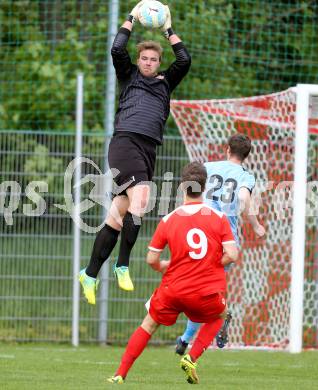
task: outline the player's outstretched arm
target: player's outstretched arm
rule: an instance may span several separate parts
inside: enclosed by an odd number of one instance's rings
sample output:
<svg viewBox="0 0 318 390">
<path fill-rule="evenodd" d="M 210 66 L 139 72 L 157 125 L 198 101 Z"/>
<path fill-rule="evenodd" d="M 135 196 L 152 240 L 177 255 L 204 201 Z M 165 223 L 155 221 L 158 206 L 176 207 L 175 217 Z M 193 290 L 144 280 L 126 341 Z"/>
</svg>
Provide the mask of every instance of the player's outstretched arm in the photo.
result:
<svg viewBox="0 0 318 390">
<path fill-rule="evenodd" d="M 247 188 L 243 187 L 239 190 L 238 198 L 239 200 L 239 206 L 240 210 L 239 211 L 243 213 L 243 216 L 247 218 L 251 224 L 255 233 L 260 237 L 264 236 L 265 232 L 265 228 L 260 224 L 256 216 L 251 214 L 250 215 L 251 197 L 250 191 Z"/>
<path fill-rule="evenodd" d="M 128 52 L 126 48 L 133 26 L 134 22 L 138 20 L 138 13 L 139 7 L 143 4 L 145 0 L 138 3 L 133 9 L 128 16 L 127 20 L 123 24 L 119 30 L 115 38 L 111 49 L 111 53 L 113 60 L 113 64 L 115 68 L 118 80 L 125 80 L 131 74 L 132 68 L 132 64 L 131 59 Z"/>
<path fill-rule="evenodd" d="M 165 6 L 166 10 L 167 18 L 165 23 L 161 29 L 166 37 L 169 41 L 171 45 L 176 57 L 176 61 L 165 71 L 166 77 L 169 83 L 171 91 L 176 88 L 176 87 L 181 81 L 185 77 L 189 70 L 191 65 L 191 57 L 188 52 L 184 44 L 176 33 L 172 30 L 172 23 L 170 10 L 168 6 Z"/>
</svg>

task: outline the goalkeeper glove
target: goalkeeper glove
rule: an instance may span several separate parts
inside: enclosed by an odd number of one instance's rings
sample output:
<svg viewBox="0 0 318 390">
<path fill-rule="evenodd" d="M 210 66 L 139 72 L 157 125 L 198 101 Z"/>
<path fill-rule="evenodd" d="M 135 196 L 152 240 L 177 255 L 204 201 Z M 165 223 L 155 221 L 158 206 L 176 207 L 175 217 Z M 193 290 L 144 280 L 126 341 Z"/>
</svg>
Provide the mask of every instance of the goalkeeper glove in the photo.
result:
<svg viewBox="0 0 318 390">
<path fill-rule="evenodd" d="M 127 19 L 129 21 L 133 24 L 134 24 L 134 22 L 139 20 L 138 13 L 139 13 L 139 9 L 145 2 L 145 0 L 142 0 L 133 8 L 129 15 Z"/>
<path fill-rule="evenodd" d="M 166 19 L 165 23 L 164 24 L 161 28 L 161 29 L 168 40 L 170 36 L 174 34 L 174 30 L 173 32 L 171 25 L 172 24 L 171 19 L 171 15 L 170 10 L 168 5 L 165 5 Z"/>
</svg>

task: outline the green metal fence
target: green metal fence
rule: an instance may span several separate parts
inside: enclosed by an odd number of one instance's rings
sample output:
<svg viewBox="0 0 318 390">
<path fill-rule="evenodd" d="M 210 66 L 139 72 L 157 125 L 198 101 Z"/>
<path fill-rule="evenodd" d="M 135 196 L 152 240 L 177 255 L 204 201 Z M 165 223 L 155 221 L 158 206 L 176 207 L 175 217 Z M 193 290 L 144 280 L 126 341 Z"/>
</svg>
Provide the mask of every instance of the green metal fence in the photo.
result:
<svg viewBox="0 0 318 390">
<path fill-rule="evenodd" d="M 0 157 L 1 165 L 0 198 L 1 209 L 0 231 L 0 340 L 39 341 L 70 341 L 72 326 L 72 272 L 73 222 L 69 214 L 55 206 L 64 204 L 64 173 L 70 161 L 74 158 L 75 140 L 74 134 L 43 133 L 18 131 L 20 132 L 0 132 Z M 159 148 L 155 177 L 155 183 L 158 189 L 153 210 L 145 216 L 139 239 L 132 253 L 131 273 L 136 285 L 136 291 L 130 295 L 119 290 L 111 272 L 109 280 L 103 280 L 102 283 L 109 283 L 109 295 L 107 301 L 100 302 L 94 307 L 82 300 L 80 318 L 80 341 L 98 341 L 99 305 L 108 305 L 109 314 L 107 338 L 109 342 L 124 342 L 146 312 L 143 305 L 147 301 L 160 278 L 145 263 L 146 247 L 163 212 L 159 210 L 165 172 L 173 172 L 173 190 L 171 199 L 166 199 L 165 213 L 175 208 L 175 199 L 181 168 L 188 160 L 184 145 L 179 137 L 167 137 L 164 146 Z M 83 156 L 93 161 L 101 170 L 104 162 L 104 137 L 97 135 L 84 135 L 83 140 Z M 32 217 L 27 206 L 34 210 L 36 205 L 29 198 L 26 188 L 33 181 L 48 183 L 46 188 L 36 189 L 45 202 L 45 207 Z M 99 225 L 105 212 L 102 207 L 96 203 L 88 212 L 81 216 L 87 225 L 94 227 Z M 82 232 L 81 241 L 81 256 L 82 266 L 86 265 L 89 259 L 95 235 Z M 92 188 L 92 182 L 82 186 L 82 199 L 87 198 Z M 83 175 L 98 173 L 88 164 L 83 164 Z M 155 340 L 160 341 L 167 340 L 167 331 L 161 330 Z M 111 262 L 116 259 L 117 249 L 112 255 Z M 177 332 L 176 327 L 172 332 Z"/>
</svg>

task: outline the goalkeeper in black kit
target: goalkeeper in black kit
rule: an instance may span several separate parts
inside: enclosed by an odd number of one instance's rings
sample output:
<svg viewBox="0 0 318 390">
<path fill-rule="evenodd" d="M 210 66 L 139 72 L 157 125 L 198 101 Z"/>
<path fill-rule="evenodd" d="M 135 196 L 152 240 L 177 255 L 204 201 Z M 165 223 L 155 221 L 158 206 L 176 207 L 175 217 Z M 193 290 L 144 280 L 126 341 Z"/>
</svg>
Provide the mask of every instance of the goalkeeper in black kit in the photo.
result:
<svg viewBox="0 0 318 390">
<path fill-rule="evenodd" d="M 174 52 L 176 59 L 166 71 L 159 71 L 162 55 L 162 49 L 159 43 L 151 41 L 142 42 L 137 45 L 137 65 L 133 64 L 126 47 L 132 31 L 134 22 L 138 21 L 138 9 L 145 1 L 141 1 L 134 8 L 127 19 L 119 30 L 114 40 L 111 52 L 120 90 L 119 103 L 114 125 L 114 134 L 110 142 L 108 158 L 110 169 L 115 169 L 117 173 L 114 179 L 118 190 L 113 200 L 104 226 L 97 235 L 94 243 L 90 261 L 87 267 L 80 272 L 79 279 L 82 285 L 85 297 L 90 304 L 96 304 L 97 276 L 103 264 L 110 255 L 116 244 L 121 231 L 121 236 L 119 254 L 114 270 L 120 288 L 127 291 L 132 291 L 134 287 L 129 274 L 129 262 L 131 251 L 137 239 L 142 219 L 148 203 L 150 192 L 150 186 L 144 183 L 152 180 L 155 166 L 157 146 L 162 144 L 164 128 L 170 112 L 170 95 L 189 71 L 191 63 L 191 58 L 181 40 L 172 30 L 170 10 L 166 5 L 167 18 L 162 30 L 169 41 Z"/>
</svg>

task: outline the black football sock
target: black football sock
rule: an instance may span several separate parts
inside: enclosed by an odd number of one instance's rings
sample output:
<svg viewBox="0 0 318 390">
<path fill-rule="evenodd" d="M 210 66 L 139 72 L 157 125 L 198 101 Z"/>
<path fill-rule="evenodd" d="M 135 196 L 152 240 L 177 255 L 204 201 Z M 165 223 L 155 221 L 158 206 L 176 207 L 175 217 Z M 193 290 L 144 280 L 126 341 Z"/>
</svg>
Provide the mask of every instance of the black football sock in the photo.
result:
<svg viewBox="0 0 318 390">
<path fill-rule="evenodd" d="M 106 224 L 98 233 L 94 243 L 91 257 L 90 262 L 85 271 L 87 275 L 91 277 L 96 278 L 103 264 L 107 259 L 111 253 L 117 242 L 118 238 L 120 232 Z"/>
<path fill-rule="evenodd" d="M 121 238 L 119 255 L 118 260 L 116 265 L 117 267 L 124 266 L 129 266 L 129 261 L 131 252 L 134 245 L 137 239 L 138 234 L 140 229 L 141 218 L 133 215 L 129 212 L 127 212 L 123 220 L 123 226 L 121 234 Z M 139 222 L 139 224 L 137 223 L 134 222 Z"/>
</svg>

